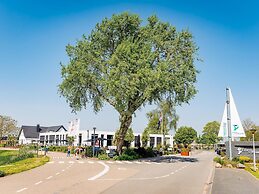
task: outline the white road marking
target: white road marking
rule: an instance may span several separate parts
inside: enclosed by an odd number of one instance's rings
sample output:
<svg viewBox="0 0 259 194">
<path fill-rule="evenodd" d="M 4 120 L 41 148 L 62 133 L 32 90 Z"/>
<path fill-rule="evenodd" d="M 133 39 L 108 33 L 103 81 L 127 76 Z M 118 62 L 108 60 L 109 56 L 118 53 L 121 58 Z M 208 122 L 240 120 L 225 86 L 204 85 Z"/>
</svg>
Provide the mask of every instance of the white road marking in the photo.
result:
<svg viewBox="0 0 259 194">
<path fill-rule="evenodd" d="M 145 164 L 149 164 L 149 165 L 153 163 L 149 162 L 144 162 Z"/>
<path fill-rule="evenodd" d="M 50 179 L 54 177 L 52 176 L 50 176 L 45 179 Z"/>
<path fill-rule="evenodd" d="M 88 163 L 93 164 L 95 162 L 91 161 L 88 161 Z"/>
<path fill-rule="evenodd" d="M 125 163 L 131 164 L 133 163 L 129 161 L 125 161 Z"/>
<path fill-rule="evenodd" d="M 126 170 L 126 168 L 118 168 L 118 170 Z"/>
<path fill-rule="evenodd" d="M 43 182 L 41 181 L 38 182 L 34 184 L 37 185 L 38 185 Z"/>
<path fill-rule="evenodd" d="M 155 162 L 154 163 L 154 164 L 161 165 L 161 163 Z"/>
<path fill-rule="evenodd" d="M 78 163 L 83 164 L 85 162 L 81 161 L 78 161 Z"/>
<path fill-rule="evenodd" d="M 137 164 L 143 164 L 141 162 L 137 161 L 134 162 Z"/>
<path fill-rule="evenodd" d="M 116 161 L 116 163 L 121 164 L 123 163 L 120 161 Z"/>
<path fill-rule="evenodd" d="M 56 175 L 59 175 L 61 173 L 57 172 Z"/>
<path fill-rule="evenodd" d="M 95 180 L 101 177 L 106 174 L 109 170 L 109 166 L 107 165 L 103 162 L 98 162 L 98 163 L 103 165 L 105 167 L 103 171 L 96 175 L 88 179 L 88 180 L 92 180 L 90 181 Z"/>
<path fill-rule="evenodd" d="M 174 172 L 169 173 L 172 174 L 174 174 Z"/>
<path fill-rule="evenodd" d="M 66 169 L 61 170 L 64 172 L 65 170 Z"/>
<path fill-rule="evenodd" d="M 52 161 L 48 162 L 48 164 L 53 164 L 54 162 L 55 161 Z"/>
<path fill-rule="evenodd" d="M 75 163 L 74 161 L 69 161 L 70 164 Z"/>
<path fill-rule="evenodd" d="M 107 161 L 107 163 L 112 164 L 115 162 L 109 161 Z"/>
<path fill-rule="evenodd" d="M 59 161 L 60 164 L 65 162 L 63 161 Z"/>
<path fill-rule="evenodd" d="M 18 193 L 23 191 L 27 189 L 28 188 L 22 188 L 22 189 L 15 191 Z"/>
</svg>

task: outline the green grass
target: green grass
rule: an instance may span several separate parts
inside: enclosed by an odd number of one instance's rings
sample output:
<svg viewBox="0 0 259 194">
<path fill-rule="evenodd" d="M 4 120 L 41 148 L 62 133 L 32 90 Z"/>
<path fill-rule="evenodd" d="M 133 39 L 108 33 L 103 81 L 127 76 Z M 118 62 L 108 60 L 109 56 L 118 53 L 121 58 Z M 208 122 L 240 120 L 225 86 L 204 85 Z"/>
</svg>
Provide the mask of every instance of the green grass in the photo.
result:
<svg viewBox="0 0 259 194">
<path fill-rule="evenodd" d="M 3 165 L 11 163 L 12 159 L 13 158 L 17 156 L 18 155 L 18 151 L 16 150 L 0 150 L 0 166 Z"/>
<path fill-rule="evenodd" d="M 18 173 L 40 166 L 44 164 L 49 161 L 49 157 L 47 157 L 41 156 L 43 157 L 35 158 L 28 158 L 20 161 L 5 165 L 0 166 L 0 171 L 2 171 L 7 175 Z"/>
<path fill-rule="evenodd" d="M 249 172 L 258 179 L 259 179 L 259 171 L 257 168 L 257 171 L 256 172 L 251 169 L 252 167 L 253 169 L 253 164 L 250 164 L 246 163 L 245 166 L 246 166 L 245 170 Z M 257 166 L 258 169 L 259 166 L 259 164 L 255 165 Z"/>
</svg>

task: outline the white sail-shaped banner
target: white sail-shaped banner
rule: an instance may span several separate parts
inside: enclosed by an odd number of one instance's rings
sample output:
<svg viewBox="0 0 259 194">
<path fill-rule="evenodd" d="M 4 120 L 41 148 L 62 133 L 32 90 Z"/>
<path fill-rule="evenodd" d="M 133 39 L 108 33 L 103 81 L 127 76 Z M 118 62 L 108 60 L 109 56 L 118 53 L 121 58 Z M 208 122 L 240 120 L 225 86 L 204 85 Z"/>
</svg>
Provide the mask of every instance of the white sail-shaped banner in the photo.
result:
<svg viewBox="0 0 259 194">
<path fill-rule="evenodd" d="M 235 103 L 230 89 L 229 90 L 230 110 L 231 124 L 231 137 L 235 138 L 236 137 L 246 137 L 242 124 L 240 120 L 239 115 L 237 111 Z M 221 137 L 228 137 L 227 117 L 227 104 L 226 102 L 222 119 L 218 136 Z"/>
</svg>

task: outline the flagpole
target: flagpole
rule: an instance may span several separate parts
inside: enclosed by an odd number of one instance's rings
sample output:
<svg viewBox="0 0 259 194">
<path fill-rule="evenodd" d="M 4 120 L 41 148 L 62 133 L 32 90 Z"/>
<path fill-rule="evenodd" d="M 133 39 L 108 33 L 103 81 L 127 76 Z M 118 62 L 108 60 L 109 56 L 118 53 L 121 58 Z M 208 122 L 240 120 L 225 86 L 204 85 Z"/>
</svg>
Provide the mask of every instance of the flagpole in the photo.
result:
<svg viewBox="0 0 259 194">
<path fill-rule="evenodd" d="M 227 111 L 227 119 L 228 133 L 229 149 L 229 159 L 232 160 L 232 145 L 230 144 L 232 144 L 231 140 L 232 141 L 231 123 L 230 105 L 230 99 L 229 90 L 231 89 L 227 88 L 226 89 L 226 95 Z"/>
</svg>

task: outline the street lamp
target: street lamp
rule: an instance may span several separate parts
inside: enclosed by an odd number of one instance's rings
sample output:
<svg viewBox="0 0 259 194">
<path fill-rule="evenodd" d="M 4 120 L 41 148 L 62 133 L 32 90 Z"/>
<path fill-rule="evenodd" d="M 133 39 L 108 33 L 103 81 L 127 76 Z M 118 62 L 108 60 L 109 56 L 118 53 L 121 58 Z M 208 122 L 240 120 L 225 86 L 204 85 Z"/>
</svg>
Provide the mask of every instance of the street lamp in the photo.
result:
<svg viewBox="0 0 259 194">
<path fill-rule="evenodd" d="M 252 132 L 253 142 L 253 163 L 254 171 L 256 171 L 256 165 L 255 152 L 255 143 L 254 138 L 256 130 L 255 128 L 251 128 L 250 131 Z"/>
<path fill-rule="evenodd" d="M 96 127 L 93 127 L 94 134 L 93 135 L 93 158 L 95 155 L 95 133 Z"/>
</svg>

